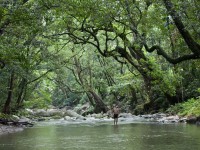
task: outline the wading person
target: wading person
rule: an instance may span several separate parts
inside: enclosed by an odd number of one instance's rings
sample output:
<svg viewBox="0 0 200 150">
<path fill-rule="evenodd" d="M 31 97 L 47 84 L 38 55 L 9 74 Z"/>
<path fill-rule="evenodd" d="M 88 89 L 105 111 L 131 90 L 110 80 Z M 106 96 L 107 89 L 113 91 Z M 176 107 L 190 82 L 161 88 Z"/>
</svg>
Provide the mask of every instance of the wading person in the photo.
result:
<svg viewBox="0 0 200 150">
<path fill-rule="evenodd" d="M 120 110 L 118 106 L 114 106 L 113 111 L 114 125 L 117 125 L 118 121 L 118 117 L 119 117 Z"/>
</svg>

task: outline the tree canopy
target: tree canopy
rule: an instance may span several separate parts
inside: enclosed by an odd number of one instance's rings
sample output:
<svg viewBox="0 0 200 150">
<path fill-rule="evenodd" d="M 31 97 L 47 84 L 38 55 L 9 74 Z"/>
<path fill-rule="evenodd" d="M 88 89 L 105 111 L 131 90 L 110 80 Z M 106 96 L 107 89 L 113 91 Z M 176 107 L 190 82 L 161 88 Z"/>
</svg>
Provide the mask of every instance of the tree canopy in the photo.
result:
<svg viewBox="0 0 200 150">
<path fill-rule="evenodd" d="M 0 90 L 1 94 L 0 103 L 3 112 L 8 113 L 13 110 L 28 106 L 35 107 L 46 107 L 51 104 L 59 107 L 67 105 L 74 106 L 80 103 L 89 102 L 93 107 L 95 112 L 107 111 L 110 105 L 114 103 L 124 104 L 124 109 L 129 109 L 135 113 L 154 112 L 168 108 L 171 105 L 199 96 L 200 81 L 198 77 L 200 74 L 200 21 L 200 2 L 197 0 L 187 0 L 183 1 L 173 0 L 87 0 L 9 0 L 1 0 L 0 5 Z"/>
</svg>

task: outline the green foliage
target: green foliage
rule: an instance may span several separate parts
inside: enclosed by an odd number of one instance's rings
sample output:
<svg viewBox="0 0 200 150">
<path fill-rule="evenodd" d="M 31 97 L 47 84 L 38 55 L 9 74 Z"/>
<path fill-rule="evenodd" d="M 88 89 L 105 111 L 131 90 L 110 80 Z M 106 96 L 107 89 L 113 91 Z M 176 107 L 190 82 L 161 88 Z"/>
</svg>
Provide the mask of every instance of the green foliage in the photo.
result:
<svg viewBox="0 0 200 150">
<path fill-rule="evenodd" d="M 14 113 L 17 115 L 18 116 L 30 117 L 32 114 L 25 109 L 23 108 Z M 26 108 L 28 108 L 27 106 Z"/>
<path fill-rule="evenodd" d="M 0 118 L 2 119 L 6 119 L 10 118 L 11 115 L 6 114 L 2 113 L 0 113 Z"/>
<path fill-rule="evenodd" d="M 29 101 L 25 101 L 24 103 L 24 107 L 27 108 L 32 108 L 30 109 L 38 108 L 42 109 L 43 108 L 49 108 L 47 107 L 51 104 L 49 103 L 47 103 L 46 100 L 42 99 L 43 98 L 39 99 L 40 98 L 33 100 Z"/>
<path fill-rule="evenodd" d="M 200 93 L 200 88 L 199 89 L 198 87 L 197 92 Z"/>
<path fill-rule="evenodd" d="M 159 76 L 157 76 L 156 80 L 153 82 L 154 86 L 153 85 L 154 90 L 160 91 L 162 94 L 166 93 L 172 96 L 176 94 L 176 89 L 178 85 L 179 81 L 178 83 L 179 80 L 177 79 L 181 78 L 177 75 L 179 74 L 173 73 L 173 71 L 171 70 L 167 71 L 160 71 Z M 161 74 L 162 76 L 162 77 L 160 76 Z"/>
<path fill-rule="evenodd" d="M 39 93 L 35 93 L 33 96 L 35 97 L 30 100 L 24 102 L 24 107 L 27 108 L 48 108 L 49 105 L 51 105 L 52 99 L 51 101 L 51 96 L 49 92 L 42 90 L 40 90 Z"/>
<path fill-rule="evenodd" d="M 192 116 L 190 115 L 196 116 L 200 116 L 200 97 L 196 98 L 198 99 L 192 98 L 185 102 L 177 104 L 174 106 L 171 107 L 166 111 L 173 114 L 177 114 L 183 116 Z"/>
<path fill-rule="evenodd" d="M 16 121 L 15 117 L 11 114 L 8 114 L 0 113 L 0 119 L 4 119 L 10 121 Z"/>
<path fill-rule="evenodd" d="M 160 92 L 162 94 L 166 93 L 172 96 L 176 94 L 176 87 L 179 85 L 180 75 L 174 71 L 174 69 L 167 64 L 166 63 L 158 64 L 159 61 L 155 59 L 157 58 L 153 55 L 148 57 L 149 59 L 148 63 L 153 69 L 150 73 L 149 71 L 149 76 L 150 76 L 154 79 L 152 83 L 153 85 L 153 90 Z"/>
<path fill-rule="evenodd" d="M 81 98 L 79 103 L 81 104 L 85 104 L 86 103 L 88 98 L 86 94 L 84 94 Z"/>
</svg>

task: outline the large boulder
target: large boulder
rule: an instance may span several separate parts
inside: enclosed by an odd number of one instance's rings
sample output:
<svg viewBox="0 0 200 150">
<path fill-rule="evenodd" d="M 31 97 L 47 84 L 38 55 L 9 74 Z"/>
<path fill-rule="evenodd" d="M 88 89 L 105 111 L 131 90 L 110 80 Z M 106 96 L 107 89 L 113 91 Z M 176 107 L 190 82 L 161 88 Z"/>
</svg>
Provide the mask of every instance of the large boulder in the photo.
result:
<svg viewBox="0 0 200 150">
<path fill-rule="evenodd" d="M 65 116 L 74 117 L 77 119 L 85 120 L 85 118 L 74 111 L 72 110 L 66 110 L 65 115 L 64 113 Z"/>
<path fill-rule="evenodd" d="M 39 117 L 45 116 L 46 117 L 47 116 L 47 112 L 43 109 L 36 109 L 35 111 L 34 109 L 33 115 L 36 116 L 41 116 Z"/>
<path fill-rule="evenodd" d="M 58 109 L 50 109 L 46 110 L 42 109 L 38 109 L 36 110 L 35 110 L 33 114 L 36 116 L 43 117 L 47 117 L 60 116 L 60 117 L 64 116 L 65 113 L 62 111 Z"/>
<path fill-rule="evenodd" d="M 186 122 L 191 124 L 195 124 L 199 125 L 200 123 L 200 116 L 198 117 L 191 115 L 192 116 L 188 116 L 186 120 Z"/>
<path fill-rule="evenodd" d="M 93 107 L 89 104 L 91 103 L 84 103 L 86 104 L 76 106 L 74 109 L 75 113 L 76 111 L 77 113 L 83 115 L 81 116 L 85 116 L 89 114 L 93 113 Z"/>
<path fill-rule="evenodd" d="M 58 109 L 49 109 L 48 108 L 47 113 L 50 117 L 53 116 L 62 116 L 60 117 L 64 116 L 65 112 Z"/>
</svg>

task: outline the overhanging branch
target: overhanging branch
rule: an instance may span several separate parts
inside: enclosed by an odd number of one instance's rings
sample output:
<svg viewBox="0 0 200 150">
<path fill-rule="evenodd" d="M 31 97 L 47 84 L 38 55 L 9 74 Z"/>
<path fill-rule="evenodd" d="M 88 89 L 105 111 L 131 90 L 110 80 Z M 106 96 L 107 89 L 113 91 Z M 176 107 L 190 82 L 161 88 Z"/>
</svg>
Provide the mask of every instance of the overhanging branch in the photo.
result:
<svg viewBox="0 0 200 150">
<path fill-rule="evenodd" d="M 189 32 L 186 28 L 181 20 L 180 16 L 179 15 L 174 8 L 173 4 L 172 4 L 171 0 L 163 0 L 164 3 L 167 10 L 172 17 L 175 24 L 179 31 L 185 42 L 188 45 L 189 49 L 194 53 L 192 54 L 195 54 L 190 56 L 188 56 L 188 58 L 192 57 L 196 58 L 194 55 L 195 55 L 198 55 L 199 58 L 200 54 L 200 45 L 196 42 L 195 41 L 192 37 Z"/>
<path fill-rule="evenodd" d="M 196 59 L 200 59 L 200 56 L 195 54 L 190 54 L 181 56 L 181 57 L 176 58 L 172 58 L 162 49 L 163 48 L 157 45 L 155 45 L 150 48 L 148 48 L 148 47 L 145 43 L 144 45 L 146 50 L 149 52 L 157 51 L 158 56 L 159 55 L 162 55 L 167 61 L 173 64 L 177 64 L 186 60 Z"/>
</svg>

